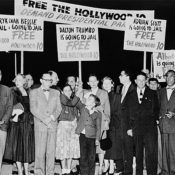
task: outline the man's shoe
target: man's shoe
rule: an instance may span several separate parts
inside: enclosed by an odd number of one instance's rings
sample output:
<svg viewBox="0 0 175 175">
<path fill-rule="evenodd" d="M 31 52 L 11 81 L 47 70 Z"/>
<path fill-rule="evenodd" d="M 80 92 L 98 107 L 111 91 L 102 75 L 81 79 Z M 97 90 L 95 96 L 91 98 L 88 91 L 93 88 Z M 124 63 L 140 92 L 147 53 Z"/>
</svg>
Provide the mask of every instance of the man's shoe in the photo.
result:
<svg viewBox="0 0 175 175">
<path fill-rule="evenodd" d="M 18 175 L 18 171 L 13 170 L 12 173 L 12 175 Z"/>
<path fill-rule="evenodd" d="M 34 174 L 34 170 L 30 170 L 30 173 Z"/>
</svg>

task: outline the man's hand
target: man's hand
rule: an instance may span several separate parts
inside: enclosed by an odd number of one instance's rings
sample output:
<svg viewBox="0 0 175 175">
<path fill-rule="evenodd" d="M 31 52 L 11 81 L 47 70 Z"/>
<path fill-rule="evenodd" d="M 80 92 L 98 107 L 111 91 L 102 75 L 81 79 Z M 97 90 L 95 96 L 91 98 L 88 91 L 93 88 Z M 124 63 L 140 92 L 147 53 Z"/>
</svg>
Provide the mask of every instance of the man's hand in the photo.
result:
<svg viewBox="0 0 175 175">
<path fill-rule="evenodd" d="M 170 119 L 175 116 L 175 113 L 170 111 L 169 111 L 165 114 L 166 116 L 167 117 Z"/>
<path fill-rule="evenodd" d="M 127 131 L 127 134 L 132 137 L 133 135 L 132 129 L 131 129 Z"/>
<path fill-rule="evenodd" d="M 99 141 L 100 140 L 96 140 L 95 142 L 96 146 L 100 144 Z"/>
</svg>

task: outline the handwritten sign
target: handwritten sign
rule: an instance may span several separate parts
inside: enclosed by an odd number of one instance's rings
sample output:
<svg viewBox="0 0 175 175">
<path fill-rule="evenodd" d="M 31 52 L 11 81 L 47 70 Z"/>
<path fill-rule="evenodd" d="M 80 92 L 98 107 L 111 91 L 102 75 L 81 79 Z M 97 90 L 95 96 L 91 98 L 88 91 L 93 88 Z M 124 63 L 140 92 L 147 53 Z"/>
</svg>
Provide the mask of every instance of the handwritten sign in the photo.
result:
<svg viewBox="0 0 175 175">
<path fill-rule="evenodd" d="M 10 15 L 0 15 L 0 51 L 43 51 L 43 22 L 41 19 L 35 18 L 22 17 Z"/>
<path fill-rule="evenodd" d="M 167 51 L 159 52 L 154 52 L 153 55 L 153 63 L 154 73 L 154 77 L 155 77 L 160 81 L 158 82 L 163 82 L 165 81 L 164 76 L 168 70 L 175 70 L 175 50 L 165 50 Z"/>
<path fill-rule="evenodd" d="M 58 61 L 98 61 L 99 59 L 99 45 L 98 34 L 98 30 L 96 27 L 86 26 L 81 26 L 63 25 L 57 25 L 57 39 L 58 57 Z"/>
<path fill-rule="evenodd" d="M 153 10 L 149 11 L 145 10 L 139 11 L 141 10 L 118 10 L 104 9 L 96 8 L 85 6 L 77 5 L 69 3 L 59 2 L 61 1 L 45 0 L 16 0 L 15 3 L 15 13 L 16 15 L 32 17 L 38 17 L 43 18 L 43 20 L 52 22 L 68 24 L 84 25 L 89 25 L 96 26 L 100 28 L 104 28 L 124 31 L 125 29 L 125 20 L 129 17 L 147 18 L 152 19 L 154 18 L 154 12 Z"/>
<path fill-rule="evenodd" d="M 128 18 L 126 23 L 126 27 L 124 39 L 124 49 L 127 50 L 146 51 L 154 52 L 164 50 L 165 35 L 166 25 L 166 20 L 150 19 Z"/>
</svg>

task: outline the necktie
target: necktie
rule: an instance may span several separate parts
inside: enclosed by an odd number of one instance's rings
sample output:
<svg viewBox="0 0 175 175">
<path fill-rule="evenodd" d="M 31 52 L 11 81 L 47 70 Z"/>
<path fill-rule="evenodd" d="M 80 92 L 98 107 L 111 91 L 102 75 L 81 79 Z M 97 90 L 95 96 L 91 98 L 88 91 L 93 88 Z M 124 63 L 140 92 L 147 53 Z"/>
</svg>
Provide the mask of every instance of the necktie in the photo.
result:
<svg viewBox="0 0 175 175">
<path fill-rule="evenodd" d="M 43 89 L 44 92 L 49 92 L 51 90 L 47 89 Z"/>
</svg>

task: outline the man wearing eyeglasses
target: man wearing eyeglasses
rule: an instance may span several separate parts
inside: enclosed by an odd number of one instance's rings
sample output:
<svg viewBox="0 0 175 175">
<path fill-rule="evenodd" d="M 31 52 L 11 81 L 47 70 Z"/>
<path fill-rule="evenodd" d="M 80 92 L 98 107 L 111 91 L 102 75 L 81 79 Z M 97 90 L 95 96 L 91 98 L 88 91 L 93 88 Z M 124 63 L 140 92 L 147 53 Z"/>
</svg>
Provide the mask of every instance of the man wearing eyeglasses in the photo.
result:
<svg viewBox="0 0 175 175">
<path fill-rule="evenodd" d="M 50 88 L 52 84 L 52 79 L 50 74 L 45 72 L 40 80 L 41 84 L 39 88 L 31 90 L 30 95 L 30 109 L 34 116 L 35 136 L 35 164 L 34 171 L 35 175 L 54 175 L 55 152 L 56 131 L 57 125 L 57 119 L 61 111 L 60 96 L 60 92 L 54 89 Z"/>
</svg>

